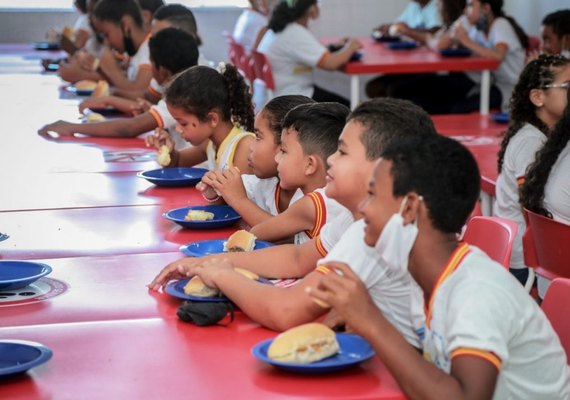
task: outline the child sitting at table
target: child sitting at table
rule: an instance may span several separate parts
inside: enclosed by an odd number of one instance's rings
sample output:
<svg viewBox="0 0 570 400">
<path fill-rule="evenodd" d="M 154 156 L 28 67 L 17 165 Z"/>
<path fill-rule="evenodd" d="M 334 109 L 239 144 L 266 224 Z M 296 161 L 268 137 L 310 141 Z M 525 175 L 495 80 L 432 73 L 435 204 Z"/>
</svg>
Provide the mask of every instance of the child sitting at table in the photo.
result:
<svg viewBox="0 0 570 400">
<path fill-rule="evenodd" d="M 256 116 L 254 124 L 255 141 L 250 145 L 248 160 L 251 166 L 253 174 L 241 174 L 235 166 L 224 171 L 214 170 L 206 173 L 197 187 L 204 192 L 211 190 L 201 186 L 206 185 L 218 192 L 225 202 L 238 212 L 244 222 L 250 226 L 254 226 L 286 210 L 290 205 L 303 196 L 302 192 L 295 188 L 289 190 L 280 186 L 278 177 L 276 157 L 280 151 L 282 126 L 283 119 L 289 111 L 299 105 L 314 103 L 312 99 L 305 96 L 293 95 L 275 97 L 269 101 Z"/>
<path fill-rule="evenodd" d="M 541 45 L 543 53 L 550 54 L 560 54 L 570 59 L 570 9 L 563 9 L 549 14 L 544 17 L 542 21 L 542 27 L 541 31 L 542 41 Z"/>
<path fill-rule="evenodd" d="M 247 160 L 249 147 L 254 139 L 253 129 L 254 113 L 249 88 L 242 76 L 234 65 L 220 63 L 218 70 L 203 66 L 195 66 L 179 74 L 167 88 L 165 99 L 169 113 L 176 122 L 176 131 L 193 146 L 177 151 L 168 132 L 159 129 L 156 135 L 147 137 L 147 144 L 159 149 L 163 144 L 170 149 L 170 163 L 167 167 L 190 167 L 206 161 L 208 170 L 218 169 L 223 170 L 236 166 L 244 173 L 251 173 L 251 168 Z"/>
<path fill-rule="evenodd" d="M 367 340 L 397 381 L 407 397 L 442 399 L 567 399 L 570 394 L 570 373 L 565 353 L 550 323 L 537 304 L 505 269 L 476 247 L 457 241 L 457 233 L 462 229 L 478 198 L 480 189 L 480 177 L 476 162 L 470 152 L 456 140 L 437 135 L 429 137 L 411 137 L 393 141 L 383 152 L 369 185 L 369 195 L 360 208 L 366 223 L 365 242 L 374 247 L 393 275 L 408 270 L 417 285 L 412 296 L 413 305 L 424 309 L 423 355 L 408 346 L 406 341 L 374 304 L 365 286 L 348 264 L 328 263 L 325 267 L 333 271 L 324 275 L 316 285 L 308 289 L 310 298 L 330 304 L 353 330 Z"/>
<path fill-rule="evenodd" d="M 144 31 L 150 31 L 151 24 L 153 20 L 155 12 L 165 4 L 163 0 L 137 0 L 138 3 L 141 9 L 143 21 Z"/>
<path fill-rule="evenodd" d="M 496 185 L 496 200 L 494 204 L 493 215 L 515 220 L 519 227 L 513 246 L 510 265 L 511 273 L 525 286 L 529 275 L 529 269 L 524 263 L 522 240 L 526 227 L 520 203 L 519 194 L 520 188 L 525 180 L 525 174 L 529 165 L 535 160 L 535 156 L 546 140 L 550 132 L 561 117 L 567 104 L 566 93 L 557 86 L 570 81 L 570 61 L 562 57 L 542 55 L 526 65 L 514 90 L 510 103 L 510 122 L 509 127 L 502 141 L 498 157 L 498 168 L 499 174 Z"/>
<path fill-rule="evenodd" d="M 269 10 L 269 0 L 249 0 L 250 7 L 245 9 L 241 14 L 235 24 L 232 36 L 235 41 L 243 46 L 247 54 L 256 48 L 267 29 Z"/>
<path fill-rule="evenodd" d="M 442 22 L 440 14 L 438 10 L 438 0 L 413 0 L 408 3 L 403 11 L 394 23 L 386 24 L 382 24 L 375 29 L 385 35 L 393 35 L 404 34 L 403 30 L 413 30 L 417 32 L 435 32 L 441 26 Z"/>
<path fill-rule="evenodd" d="M 281 2 L 274 10 L 269 22 L 268 29 L 257 48 L 259 52 L 265 54 L 271 66 L 276 88 L 274 92 L 276 96 L 287 94 L 301 94 L 312 98 L 319 102 L 336 102 L 349 106 L 348 100 L 340 96 L 315 85 L 313 73 L 313 68 L 317 67 L 327 70 L 336 70 L 348 62 L 353 53 L 362 47 L 359 41 L 355 39 L 346 40 L 341 50 L 331 53 L 308 29 L 309 21 L 318 17 L 320 12 L 317 0 L 290 0 Z"/>
<path fill-rule="evenodd" d="M 570 82 L 567 77 L 566 82 L 552 83 L 548 90 L 561 92 L 567 96 L 564 114 L 551 132 L 543 147 L 536 155 L 536 159 L 528 168 L 525 181 L 521 189 L 521 202 L 523 207 L 536 213 L 546 216 L 562 223 L 570 225 L 570 186 L 568 178 L 568 173 L 570 166 Z M 539 297 L 543 298 L 550 281 L 544 277 L 538 276 L 538 291 Z"/>
<path fill-rule="evenodd" d="M 391 321 L 413 346 L 419 347 L 418 337 L 412 329 L 410 310 L 410 280 L 406 275 L 388 274 L 378 266 L 378 257 L 374 257 L 362 239 L 363 227 L 357 220 L 361 218 L 357 206 L 366 196 L 366 182 L 369 178 L 374 164 L 384 146 L 399 135 L 435 135 L 435 129 L 430 118 L 423 110 L 407 101 L 383 98 L 362 103 L 349 116 L 338 143 L 338 149 L 328 160 L 329 165 L 326 194 L 347 208 L 351 213 L 329 220 L 323 228 L 320 236 L 300 245 L 286 244 L 246 253 L 227 253 L 199 258 L 184 258 L 165 267 L 149 285 L 151 289 L 158 290 L 172 279 L 185 278 L 189 275 L 198 274 L 208 286 L 217 287 L 255 321 L 272 329 L 283 330 L 315 319 L 325 314 L 329 308 L 316 305 L 304 295 L 304 287 L 318 283 L 321 273 L 315 270 L 318 260 L 328 254 L 335 260 L 357 260 L 359 272 L 366 281 L 378 307 L 389 316 Z M 241 279 L 232 267 L 245 268 L 267 277 L 282 278 L 305 277 L 296 284 L 288 288 L 273 287 Z"/>
<path fill-rule="evenodd" d="M 160 127 L 166 129 L 174 127 L 175 122 L 168 112 L 163 101 L 153 107 L 148 111 L 132 118 L 115 118 L 100 122 L 86 123 L 72 123 L 60 120 L 45 126 L 39 130 L 40 135 L 49 137 L 49 132 L 54 132 L 60 135 L 72 135 L 76 133 L 99 137 L 135 137 Z M 168 28 L 159 32 L 149 40 L 149 47 L 151 55 L 152 72 L 158 82 L 165 84 L 171 80 L 175 74 L 183 71 L 192 66 L 196 65 L 198 54 L 197 44 L 191 35 L 181 30 L 173 28 Z M 109 101 L 103 105 L 119 106 L 118 101 L 124 103 L 124 108 L 130 108 L 130 100 L 115 98 L 116 101 Z M 177 145 L 185 145 L 184 141 L 178 140 Z"/>
</svg>

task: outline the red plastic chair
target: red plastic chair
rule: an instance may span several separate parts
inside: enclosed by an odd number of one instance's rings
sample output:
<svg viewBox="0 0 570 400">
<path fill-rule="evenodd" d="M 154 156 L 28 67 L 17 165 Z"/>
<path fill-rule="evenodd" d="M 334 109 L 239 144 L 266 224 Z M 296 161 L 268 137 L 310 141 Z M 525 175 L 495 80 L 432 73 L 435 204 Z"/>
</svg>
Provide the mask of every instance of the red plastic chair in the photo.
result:
<svg viewBox="0 0 570 400">
<path fill-rule="evenodd" d="M 232 35 L 227 32 L 222 32 L 225 38 L 228 45 L 228 56 L 231 63 L 236 66 L 242 75 L 251 83 L 252 83 L 255 78 L 251 65 L 250 61 L 250 57 L 246 53 L 245 49 L 240 43 L 236 42 Z"/>
<path fill-rule="evenodd" d="M 264 54 L 259 52 L 255 50 L 252 50 L 251 55 L 251 63 L 255 77 L 255 79 L 263 82 L 268 92 L 267 99 L 273 98 L 273 93 L 275 89 L 275 85 L 271 68 L 269 62 Z"/>
<path fill-rule="evenodd" d="M 566 278 L 570 278 L 570 226 L 525 209 L 525 217 L 527 220 L 527 229 L 523 237 L 523 247 L 526 265 L 535 267 L 535 272 L 551 281 L 559 277 Z"/>
<path fill-rule="evenodd" d="M 515 238 L 518 228 L 516 222 L 504 218 L 492 217 L 475 216 L 469 220 L 462 240 L 483 250 L 490 258 L 499 263 L 508 269 L 509 268 L 513 242 Z"/>
<path fill-rule="evenodd" d="M 567 317 L 570 315 L 570 279 L 556 278 L 550 285 L 541 305 L 544 312 L 551 323 L 560 340 L 568 358 L 570 358 L 570 318 Z"/>
<path fill-rule="evenodd" d="M 541 42 L 540 37 L 536 36 L 530 36 L 528 37 L 529 41 L 529 45 L 526 51 L 527 55 L 531 54 L 540 50 L 541 46 Z"/>
</svg>

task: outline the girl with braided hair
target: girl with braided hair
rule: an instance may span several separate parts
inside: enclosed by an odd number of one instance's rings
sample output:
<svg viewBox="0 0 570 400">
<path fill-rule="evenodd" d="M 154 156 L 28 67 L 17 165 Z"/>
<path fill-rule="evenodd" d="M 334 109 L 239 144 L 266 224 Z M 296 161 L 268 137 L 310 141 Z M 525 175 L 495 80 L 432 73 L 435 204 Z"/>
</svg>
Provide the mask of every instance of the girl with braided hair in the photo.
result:
<svg viewBox="0 0 570 400">
<path fill-rule="evenodd" d="M 498 155 L 498 167 L 499 175 L 496 187 L 496 201 L 494 207 L 493 214 L 500 217 L 511 219 L 517 222 L 519 229 L 513 247 L 510 266 L 511 272 L 524 285 L 527 280 L 529 271 L 524 262 L 522 243 L 522 236 L 525 230 L 525 223 L 520 204 L 519 195 L 520 186 L 524 183 L 527 168 L 534 160 L 537 152 L 541 149 L 550 132 L 561 117 L 566 106 L 566 93 L 557 86 L 570 80 L 570 60 L 563 57 L 542 55 L 530 62 L 524 69 L 510 99 L 510 124 L 504 135 Z"/>
</svg>

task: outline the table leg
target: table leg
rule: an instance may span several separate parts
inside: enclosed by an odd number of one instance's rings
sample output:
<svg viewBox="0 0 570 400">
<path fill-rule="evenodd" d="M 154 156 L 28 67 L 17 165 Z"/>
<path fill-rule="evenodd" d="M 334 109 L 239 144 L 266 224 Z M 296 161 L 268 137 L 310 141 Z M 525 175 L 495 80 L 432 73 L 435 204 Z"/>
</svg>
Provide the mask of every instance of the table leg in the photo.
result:
<svg viewBox="0 0 570 400">
<path fill-rule="evenodd" d="M 483 70 L 482 73 L 481 87 L 480 100 L 480 113 L 483 115 L 489 115 L 490 92 L 491 82 L 491 77 L 490 70 Z"/>
<path fill-rule="evenodd" d="M 351 85 L 350 90 L 350 103 L 351 109 L 355 109 L 357 106 L 359 102 L 359 92 L 360 88 L 359 77 L 358 75 L 352 75 L 350 85 Z"/>
</svg>

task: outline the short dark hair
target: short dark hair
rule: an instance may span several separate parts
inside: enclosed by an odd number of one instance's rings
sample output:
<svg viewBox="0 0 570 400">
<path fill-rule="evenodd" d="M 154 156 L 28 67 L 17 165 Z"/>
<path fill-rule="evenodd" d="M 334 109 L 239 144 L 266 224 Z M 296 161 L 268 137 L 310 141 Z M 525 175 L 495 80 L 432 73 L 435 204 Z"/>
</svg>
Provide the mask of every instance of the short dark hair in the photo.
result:
<svg viewBox="0 0 570 400">
<path fill-rule="evenodd" d="M 197 23 L 194 15 L 190 8 L 187 7 L 180 4 L 166 4 L 159 8 L 153 15 L 153 19 L 160 21 L 169 21 L 173 26 L 186 31 L 195 36 L 198 46 L 202 46 L 202 41 L 198 33 Z"/>
<path fill-rule="evenodd" d="M 349 113 L 349 108 L 339 103 L 325 102 L 313 103 L 299 105 L 288 112 L 285 117 L 282 124 L 284 129 L 294 129 L 297 133 L 298 139 L 305 154 L 308 155 L 316 154 L 320 156 L 326 164 L 326 159 L 335 152 L 338 146 L 338 139 L 344 127 L 347 116 Z"/>
<path fill-rule="evenodd" d="M 111 22 L 119 26 L 122 18 L 127 15 L 132 17 L 135 23 L 139 27 L 143 28 L 143 22 L 142 11 L 137 1 L 135 0 L 101 0 L 96 4 L 94 11 L 94 17 L 99 20 Z"/>
<path fill-rule="evenodd" d="M 190 34 L 179 29 L 173 28 L 167 28 L 158 32 L 149 39 L 149 45 L 150 57 L 156 67 L 163 67 L 174 75 L 197 64 L 198 56 L 198 47 L 194 37 Z"/>
<path fill-rule="evenodd" d="M 542 26 L 550 26 L 555 34 L 559 38 L 565 35 L 570 34 L 570 9 L 562 9 L 564 10 L 559 10 L 546 15 L 542 21 Z"/>
<path fill-rule="evenodd" d="M 366 156 L 368 160 L 375 160 L 379 158 L 382 150 L 393 138 L 405 135 L 434 135 L 436 130 L 431 117 L 420 107 L 407 100 L 388 98 L 377 98 L 362 103 L 349 114 L 347 121 L 352 121 L 357 122 L 364 127 L 364 131 L 361 136 L 361 141 L 365 148 Z"/>
<path fill-rule="evenodd" d="M 284 118 L 288 112 L 297 106 L 303 104 L 315 103 L 315 100 L 303 95 L 282 95 L 284 96 L 279 96 L 272 99 L 267 103 L 266 103 L 261 112 L 267 120 L 269 125 L 269 129 L 274 135 L 275 144 L 279 145 L 281 142 L 281 133 L 283 128 L 282 123 Z"/>
<path fill-rule="evenodd" d="M 423 137 L 413 136 L 394 138 L 381 154 L 382 158 L 392 162 L 391 173 L 393 180 L 393 195 L 398 198 L 413 191 L 422 196 L 432 224 L 437 230 L 447 233 L 459 233 L 474 207 L 480 192 L 480 175 L 476 161 L 468 149 L 457 141 L 440 135 L 428 135 Z"/>
</svg>

